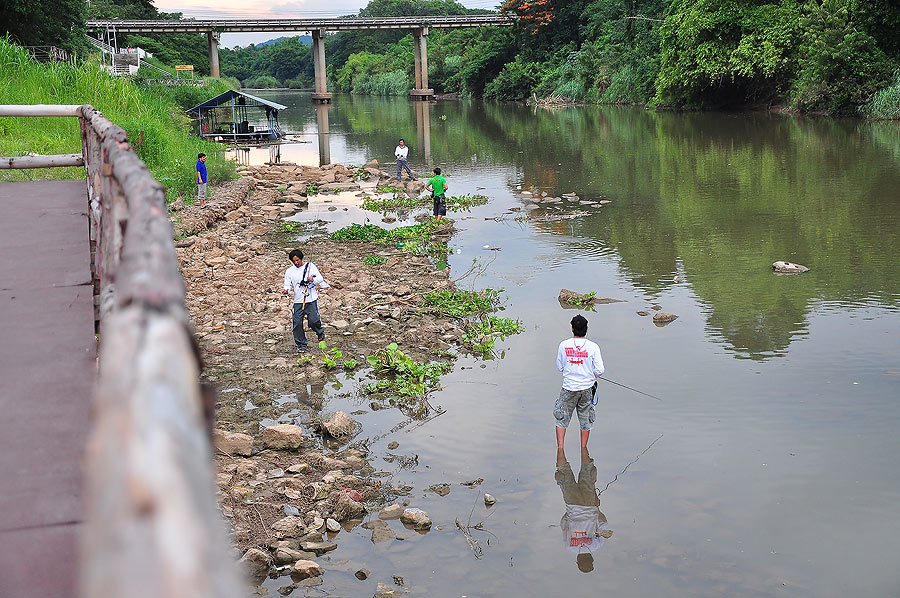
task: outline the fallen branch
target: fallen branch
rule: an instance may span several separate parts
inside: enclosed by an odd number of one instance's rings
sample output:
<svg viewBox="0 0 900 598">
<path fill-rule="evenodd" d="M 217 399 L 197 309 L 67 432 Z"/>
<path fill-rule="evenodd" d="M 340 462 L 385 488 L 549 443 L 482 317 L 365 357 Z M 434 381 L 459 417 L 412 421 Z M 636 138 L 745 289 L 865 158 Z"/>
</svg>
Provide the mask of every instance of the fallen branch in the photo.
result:
<svg viewBox="0 0 900 598">
<path fill-rule="evenodd" d="M 469 545 L 473 552 L 476 559 L 480 559 L 483 553 L 483 551 L 478 542 L 469 532 L 467 528 L 462 525 L 458 518 L 455 521 L 456 526 L 464 535 Z"/>
</svg>

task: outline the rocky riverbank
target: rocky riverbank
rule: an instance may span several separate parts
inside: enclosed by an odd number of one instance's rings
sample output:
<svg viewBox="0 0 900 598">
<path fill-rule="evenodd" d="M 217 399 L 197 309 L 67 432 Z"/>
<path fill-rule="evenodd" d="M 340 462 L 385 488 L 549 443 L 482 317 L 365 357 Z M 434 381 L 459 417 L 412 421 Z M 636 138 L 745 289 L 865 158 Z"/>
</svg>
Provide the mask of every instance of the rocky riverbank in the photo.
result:
<svg viewBox="0 0 900 598">
<path fill-rule="evenodd" d="M 373 543 L 399 536 L 384 520 L 402 518 L 408 533 L 427 531 L 430 524 L 426 513 L 408 508 L 403 488 L 393 488 L 374 470 L 365 443 L 352 443 L 361 426 L 351 424 L 334 439 L 321 424 L 335 414 L 323 413 L 322 387 L 338 374 L 352 374 L 367 357 L 395 342 L 399 350 L 416 362 L 450 361 L 450 350 L 463 344 L 463 330 L 457 320 L 431 312 L 421 305 L 421 296 L 432 290 L 453 290 L 447 269 L 436 269 L 429 257 L 377 242 L 335 240 L 322 235 L 297 244 L 281 219 L 307 206 L 312 191 L 330 189 L 368 195 L 391 178 L 372 162 L 360 170 L 332 164 L 321 169 L 288 165 L 244 169 L 242 178 L 215 189 L 207 209 L 175 205 L 176 247 L 188 290 L 187 303 L 205 361 L 204 380 L 218 387 L 216 411 L 217 479 L 222 512 L 232 525 L 233 538 L 249 574 L 257 584 L 267 576 L 285 576 L 281 594 L 290 594 L 294 588 L 321 583 L 322 568 L 315 560 L 338 546 L 341 530 L 349 530 L 369 516 Z M 319 308 L 326 328 L 326 349 L 298 356 L 290 332 L 291 300 L 280 293 L 289 249 L 299 246 L 332 286 L 320 292 Z M 452 222 L 446 219 L 432 234 L 445 243 L 453 233 Z M 372 398 L 368 409 L 387 407 L 388 399 Z M 420 180 L 406 184 L 412 194 L 420 191 Z M 385 586 L 380 595 L 396 591 Z"/>
</svg>

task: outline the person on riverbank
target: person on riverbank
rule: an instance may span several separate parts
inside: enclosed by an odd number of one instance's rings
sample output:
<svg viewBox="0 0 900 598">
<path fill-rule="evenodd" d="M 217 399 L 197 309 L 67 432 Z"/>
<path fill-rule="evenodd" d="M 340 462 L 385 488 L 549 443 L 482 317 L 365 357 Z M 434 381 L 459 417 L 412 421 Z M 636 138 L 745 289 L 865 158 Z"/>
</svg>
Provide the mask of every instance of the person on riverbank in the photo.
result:
<svg viewBox="0 0 900 598">
<path fill-rule="evenodd" d="M 199 153 L 196 165 L 197 183 L 197 198 L 201 209 L 202 208 L 206 208 L 207 182 L 207 171 L 205 163 L 207 156 L 203 153 Z"/>
<path fill-rule="evenodd" d="M 600 502 L 596 491 L 597 469 L 590 457 L 586 446 L 581 447 L 581 464 L 577 480 L 561 446 L 557 448 L 555 479 L 561 490 L 566 507 L 566 511 L 560 522 L 566 548 L 576 554 L 576 562 L 579 570 L 586 574 L 594 569 L 593 554 L 604 544 L 605 538 L 612 533 L 606 530 L 607 524 L 606 516 L 600 511 Z"/>
<path fill-rule="evenodd" d="M 433 171 L 434 175 L 425 186 L 426 189 L 432 192 L 433 204 L 433 215 L 439 221 L 442 217 L 446 215 L 446 191 L 448 188 L 447 180 L 441 175 L 441 169 L 436 167 Z"/>
<path fill-rule="evenodd" d="M 407 160 L 409 149 L 405 144 L 404 139 L 400 138 L 397 146 L 395 149 L 395 155 L 397 159 L 397 180 L 398 182 L 402 180 L 402 171 L 405 169 L 410 180 L 414 179 L 413 174 L 408 164 Z"/>
<path fill-rule="evenodd" d="M 586 338 L 588 322 L 580 313 L 570 321 L 573 337 L 561 342 L 558 349 L 557 364 L 558 370 L 563 373 L 563 383 L 554 411 L 556 422 L 556 436 L 558 449 L 563 447 L 566 430 L 571 420 L 573 411 L 577 410 L 581 433 L 581 446 L 586 447 L 595 416 L 592 400 L 595 393 L 597 380 L 605 371 L 599 346 Z"/>
<path fill-rule="evenodd" d="M 304 262 L 304 253 L 298 249 L 294 249 L 289 254 L 289 258 L 292 264 L 285 272 L 283 294 L 287 295 L 289 290 L 293 290 L 292 333 L 298 351 L 303 352 L 309 350 L 303 322 L 305 316 L 310 327 L 317 335 L 317 341 L 325 340 L 325 332 L 318 309 L 318 294 L 316 287 L 322 285 L 325 289 L 324 279 L 317 267 L 310 261 Z"/>
</svg>

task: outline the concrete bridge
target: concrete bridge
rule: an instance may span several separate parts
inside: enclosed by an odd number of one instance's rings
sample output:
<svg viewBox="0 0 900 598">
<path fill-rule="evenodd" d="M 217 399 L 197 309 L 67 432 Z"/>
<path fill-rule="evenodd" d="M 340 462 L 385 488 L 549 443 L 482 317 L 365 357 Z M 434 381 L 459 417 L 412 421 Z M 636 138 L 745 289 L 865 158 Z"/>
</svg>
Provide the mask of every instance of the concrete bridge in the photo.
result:
<svg viewBox="0 0 900 598">
<path fill-rule="evenodd" d="M 409 92 L 413 99 L 428 99 L 435 93 L 428 87 L 427 36 L 430 28 L 458 28 L 492 26 L 511 26 L 515 16 L 489 14 L 481 15 L 401 17 L 355 18 L 285 19 L 225 19 L 143 20 L 99 20 L 87 22 L 87 28 L 112 33 L 206 33 L 208 39 L 210 72 L 213 77 L 220 77 L 218 49 L 220 35 L 224 32 L 283 32 L 310 31 L 312 35 L 315 73 L 315 93 L 311 96 L 315 103 L 329 103 L 332 95 L 327 91 L 324 38 L 326 31 L 362 30 L 412 30 L 414 37 L 415 71 L 415 88 Z"/>
</svg>

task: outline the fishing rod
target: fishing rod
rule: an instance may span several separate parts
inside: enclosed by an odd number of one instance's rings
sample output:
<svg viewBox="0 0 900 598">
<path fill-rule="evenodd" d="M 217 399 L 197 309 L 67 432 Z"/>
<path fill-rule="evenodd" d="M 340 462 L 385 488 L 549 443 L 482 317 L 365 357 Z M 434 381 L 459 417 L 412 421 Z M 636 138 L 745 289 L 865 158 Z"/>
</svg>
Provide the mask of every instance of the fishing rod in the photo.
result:
<svg viewBox="0 0 900 598">
<path fill-rule="evenodd" d="M 650 397 L 662 402 L 662 399 L 654 395 L 644 392 L 623 384 L 614 381 L 608 378 L 604 377 L 600 377 L 599 379 L 616 385 L 627 389 L 640 394 Z"/>
</svg>

